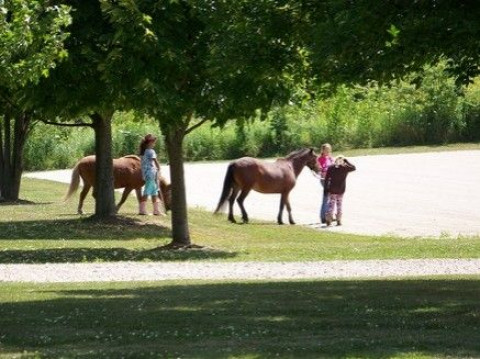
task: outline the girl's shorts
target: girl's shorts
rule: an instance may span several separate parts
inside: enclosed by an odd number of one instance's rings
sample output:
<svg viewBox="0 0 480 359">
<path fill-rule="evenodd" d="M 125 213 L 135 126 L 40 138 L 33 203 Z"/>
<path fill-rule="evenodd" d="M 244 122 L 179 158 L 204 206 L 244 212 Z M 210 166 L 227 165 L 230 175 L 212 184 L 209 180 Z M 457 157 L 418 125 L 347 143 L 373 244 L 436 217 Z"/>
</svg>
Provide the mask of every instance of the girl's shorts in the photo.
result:
<svg viewBox="0 0 480 359">
<path fill-rule="evenodd" d="M 156 179 L 147 179 L 145 182 L 145 184 L 143 194 L 145 196 L 158 196 L 158 184 Z"/>
</svg>

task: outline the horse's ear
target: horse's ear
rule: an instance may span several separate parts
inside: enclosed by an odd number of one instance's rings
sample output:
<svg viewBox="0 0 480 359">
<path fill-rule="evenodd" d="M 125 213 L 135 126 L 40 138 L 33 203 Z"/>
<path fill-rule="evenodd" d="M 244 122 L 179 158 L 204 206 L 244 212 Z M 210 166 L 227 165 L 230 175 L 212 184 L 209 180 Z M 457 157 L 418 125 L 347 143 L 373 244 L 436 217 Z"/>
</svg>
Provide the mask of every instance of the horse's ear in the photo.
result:
<svg viewBox="0 0 480 359">
<path fill-rule="evenodd" d="M 310 153 L 313 154 L 314 152 L 314 148 L 312 148 L 314 147 L 310 148 Z"/>
</svg>

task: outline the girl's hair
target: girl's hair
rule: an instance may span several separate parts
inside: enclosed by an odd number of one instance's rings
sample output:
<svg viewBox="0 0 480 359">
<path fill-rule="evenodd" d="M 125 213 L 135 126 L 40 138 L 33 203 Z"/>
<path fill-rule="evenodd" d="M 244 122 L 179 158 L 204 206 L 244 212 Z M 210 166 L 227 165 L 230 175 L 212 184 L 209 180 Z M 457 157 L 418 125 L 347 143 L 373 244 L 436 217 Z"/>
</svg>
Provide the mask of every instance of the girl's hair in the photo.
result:
<svg viewBox="0 0 480 359">
<path fill-rule="evenodd" d="M 142 138 L 142 140 L 140 144 L 139 153 L 142 157 L 144 155 L 146 148 L 146 144 L 147 144 Z"/>
<path fill-rule="evenodd" d="M 321 145 L 321 150 L 322 152 L 327 149 L 331 152 L 332 150 L 332 148 L 330 144 L 329 143 L 325 143 Z"/>
<path fill-rule="evenodd" d="M 345 156 L 341 155 L 340 155 L 335 158 L 335 160 L 334 165 L 336 166 L 340 166 L 344 165 L 345 161 Z"/>
<path fill-rule="evenodd" d="M 147 147 L 149 143 L 154 142 L 155 142 L 157 138 L 153 135 L 152 134 L 148 134 L 141 140 L 139 152 L 141 156 L 143 156 Z"/>
</svg>

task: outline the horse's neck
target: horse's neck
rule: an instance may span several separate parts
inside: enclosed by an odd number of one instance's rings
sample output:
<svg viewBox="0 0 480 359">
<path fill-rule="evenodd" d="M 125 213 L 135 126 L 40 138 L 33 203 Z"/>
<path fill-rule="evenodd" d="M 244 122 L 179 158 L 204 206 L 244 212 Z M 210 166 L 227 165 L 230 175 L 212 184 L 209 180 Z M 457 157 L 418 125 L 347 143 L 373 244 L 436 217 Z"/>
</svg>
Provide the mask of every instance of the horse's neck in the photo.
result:
<svg viewBox="0 0 480 359">
<path fill-rule="evenodd" d="M 299 176 L 305 166 L 305 161 L 302 159 L 296 158 L 294 158 L 289 161 L 292 167 L 296 178 Z"/>
</svg>

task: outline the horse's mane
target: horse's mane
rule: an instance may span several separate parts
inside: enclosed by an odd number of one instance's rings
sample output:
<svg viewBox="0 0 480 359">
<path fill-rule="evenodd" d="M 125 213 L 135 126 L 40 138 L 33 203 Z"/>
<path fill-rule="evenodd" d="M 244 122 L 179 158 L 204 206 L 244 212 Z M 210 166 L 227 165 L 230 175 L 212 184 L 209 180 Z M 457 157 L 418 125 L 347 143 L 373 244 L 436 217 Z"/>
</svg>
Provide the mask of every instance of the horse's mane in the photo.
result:
<svg viewBox="0 0 480 359">
<path fill-rule="evenodd" d="M 132 158 L 140 160 L 140 157 L 136 155 L 127 155 L 122 158 Z"/>
<path fill-rule="evenodd" d="M 284 159 L 290 160 L 296 157 L 304 154 L 306 152 L 311 150 L 307 148 L 301 148 L 303 149 L 296 150 L 287 155 Z"/>
</svg>

